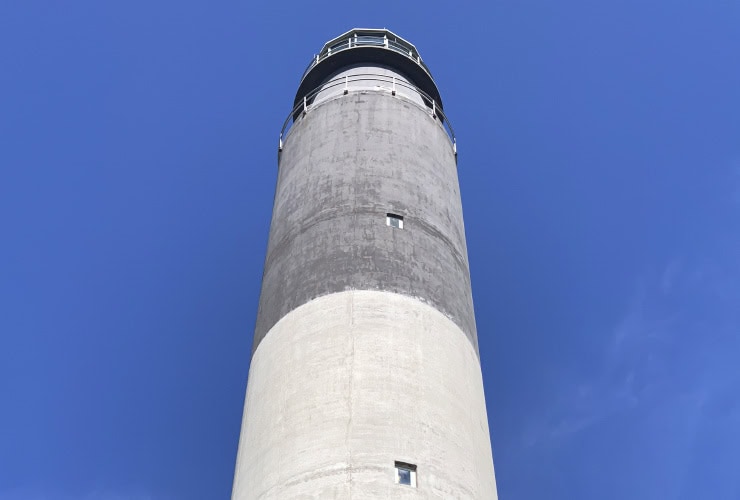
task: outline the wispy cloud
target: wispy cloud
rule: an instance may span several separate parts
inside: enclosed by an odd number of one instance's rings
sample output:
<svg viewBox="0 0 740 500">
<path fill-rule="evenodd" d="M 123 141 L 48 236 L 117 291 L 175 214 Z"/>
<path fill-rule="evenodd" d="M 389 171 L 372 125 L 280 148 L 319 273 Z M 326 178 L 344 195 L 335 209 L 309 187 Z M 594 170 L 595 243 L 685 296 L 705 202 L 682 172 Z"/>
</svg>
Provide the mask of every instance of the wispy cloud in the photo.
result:
<svg viewBox="0 0 740 500">
<path fill-rule="evenodd" d="M 109 489 L 92 489 L 85 493 L 73 493 L 65 491 L 57 491 L 51 488 L 36 486 L 24 486 L 4 490 L 0 489 L 0 498 L 3 500 L 172 500 L 167 496 L 132 490 L 133 491 L 120 491 Z"/>
<path fill-rule="evenodd" d="M 730 181 L 732 188 L 732 201 L 736 204 L 740 204 L 740 158 L 737 158 L 734 162 L 731 172 L 732 178 Z"/>
<path fill-rule="evenodd" d="M 541 439 L 561 439 L 590 426 L 616 413 L 630 409 L 642 403 L 659 389 L 667 376 L 666 369 L 659 355 L 666 344 L 671 342 L 670 331 L 673 319 L 669 317 L 652 318 L 647 310 L 647 289 L 645 283 L 640 280 L 622 319 L 610 331 L 600 353 L 601 367 L 598 371 L 580 379 L 567 376 L 560 383 L 556 403 L 548 420 L 541 425 Z"/>
<path fill-rule="evenodd" d="M 665 268 L 660 279 L 660 287 L 663 294 L 670 294 L 674 289 L 678 277 L 683 269 L 683 264 L 682 259 L 676 258 L 671 260 Z"/>
<path fill-rule="evenodd" d="M 730 303 L 740 304 L 740 288 L 737 284 L 740 274 L 732 262 L 715 262 L 711 265 L 687 266 L 683 258 L 669 261 L 660 272 L 636 279 L 634 291 L 620 320 L 599 335 L 604 340 L 598 353 L 598 370 L 576 376 L 564 369 L 554 386 L 553 404 L 543 414 L 533 416 L 522 440 L 524 447 L 557 446 L 570 437 L 615 415 L 640 410 L 647 414 L 657 407 L 669 412 L 671 405 L 679 405 L 684 414 L 688 403 L 693 407 L 692 412 L 699 412 L 717 396 L 725 391 L 726 380 L 711 373 L 705 374 L 702 368 L 725 355 L 727 337 L 737 325 L 733 320 Z M 710 301 L 715 307 L 710 315 L 701 310 L 700 303 Z"/>
</svg>

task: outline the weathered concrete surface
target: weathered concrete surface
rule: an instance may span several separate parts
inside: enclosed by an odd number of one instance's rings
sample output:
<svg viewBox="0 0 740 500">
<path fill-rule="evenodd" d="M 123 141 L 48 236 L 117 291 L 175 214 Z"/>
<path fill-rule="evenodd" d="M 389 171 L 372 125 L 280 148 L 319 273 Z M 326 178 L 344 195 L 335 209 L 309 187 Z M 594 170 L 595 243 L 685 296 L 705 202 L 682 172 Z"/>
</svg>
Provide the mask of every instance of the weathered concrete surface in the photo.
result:
<svg viewBox="0 0 740 500">
<path fill-rule="evenodd" d="M 232 499 L 237 500 L 268 499 L 452 499 L 497 499 L 480 365 L 471 342 L 456 324 L 434 308 L 410 297 L 387 292 L 351 291 L 322 296 L 288 313 L 271 329 L 254 354 L 251 365 Z M 418 465 L 417 488 L 394 484 L 394 463 L 398 460 Z"/>
<path fill-rule="evenodd" d="M 417 298 L 435 307 L 459 325 L 477 353 L 477 341 L 456 164 L 450 141 L 441 125 L 427 109 L 384 91 L 370 91 L 340 96 L 317 105 L 294 125 L 287 139 L 281 156 L 270 235 L 254 341 L 253 352 L 274 324 L 293 309 L 319 296 L 346 290 L 385 290 Z M 404 216 L 404 230 L 386 227 L 387 212 Z"/>
</svg>

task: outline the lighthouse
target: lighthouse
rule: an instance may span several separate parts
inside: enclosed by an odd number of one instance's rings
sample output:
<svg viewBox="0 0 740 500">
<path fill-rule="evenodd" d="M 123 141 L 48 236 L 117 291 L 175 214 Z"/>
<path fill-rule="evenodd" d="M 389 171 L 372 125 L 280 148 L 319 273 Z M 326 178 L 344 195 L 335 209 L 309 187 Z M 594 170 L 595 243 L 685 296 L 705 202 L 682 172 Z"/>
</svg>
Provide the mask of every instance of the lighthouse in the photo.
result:
<svg viewBox="0 0 740 500">
<path fill-rule="evenodd" d="M 278 142 L 278 174 L 231 499 L 471 499 L 494 500 L 497 496 L 474 313 L 459 184 L 456 137 L 445 113 L 439 90 L 415 46 L 386 29 L 353 29 L 326 43 L 306 68 Z"/>
</svg>

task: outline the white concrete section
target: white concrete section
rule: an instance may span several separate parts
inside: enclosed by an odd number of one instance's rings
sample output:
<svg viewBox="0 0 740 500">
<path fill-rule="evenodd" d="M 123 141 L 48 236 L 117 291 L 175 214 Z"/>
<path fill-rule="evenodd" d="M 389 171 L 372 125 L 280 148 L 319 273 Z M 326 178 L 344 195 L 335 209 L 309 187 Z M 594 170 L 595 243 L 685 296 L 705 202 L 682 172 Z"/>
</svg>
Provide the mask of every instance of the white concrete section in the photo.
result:
<svg viewBox="0 0 740 500">
<path fill-rule="evenodd" d="M 390 67 L 374 64 L 363 64 L 344 68 L 330 76 L 324 84 L 324 88 L 315 96 L 314 103 L 318 103 L 333 97 L 343 95 L 345 89 L 350 92 L 365 90 L 381 90 L 390 93 L 394 91 L 399 95 L 404 97 L 423 107 L 427 107 L 420 94 L 415 90 L 416 86 L 398 71 Z M 395 77 L 396 85 L 392 84 Z"/>
<path fill-rule="evenodd" d="M 457 325 L 432 307 L 409 297 L 386 292 L 352 291 L 322 296 L 288 313 L 269 331 L 252 357 L 232 499 L 385 499 L 470 498 L 488 500 L 497 499 L 481 372 L 476 353 L 467 337 Z M 417 465 L 416 488 L 395 483 L 395 460 Z"/>
</svg>

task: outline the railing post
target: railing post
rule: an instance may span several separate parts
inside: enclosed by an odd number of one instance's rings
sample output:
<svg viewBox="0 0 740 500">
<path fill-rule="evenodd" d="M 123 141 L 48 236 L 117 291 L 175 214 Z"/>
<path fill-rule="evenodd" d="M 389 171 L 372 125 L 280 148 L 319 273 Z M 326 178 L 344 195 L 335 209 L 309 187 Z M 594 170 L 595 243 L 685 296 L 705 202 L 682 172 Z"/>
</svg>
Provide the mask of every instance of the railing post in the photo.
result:
<svg viewBox="0 0 740 500">
<path fill-rule="evenodd" d="M 456 139 L 457 138 L 453 137 L 453 151 L 455 156 L 457 156 L 457 150 Z"/>
<path fill-rule="evenodd" d="M 384 35 L 384 44 L 385 48 L 387 48 L 389 47 L 389 43 L 388 40 L 387 35 Z"/>
<path fill-rule="evenodd" d="M 395 96 L 396 94 L 396 79 L 394 74 L 392 77 L 392 95 Z"/>
<path fill-rule="evenodd" d="M 348 93 L 348 75 L 345 75 L 345 80 L 344 95 L 347 95 Z"/>
<path fill-rule="evenodd" d="M 307 100 L 306 96 L 304 96 L 303 101 L 303 113 L 305 114 L 307 111 Z"/>
<path fill-rule="evenodd" d="M 283 133 L 281 132 L 279 140 L 279 151 L 282 151 L 283 147 Z"/>
<path fill-rule="evenodd" d="M 435 118 L 436 118 L 437 114 L 436 113 L 436 103 L 434 99 L 432 101 L 433 106 L 432 113 L 432 117 Z"/>
</svg>

